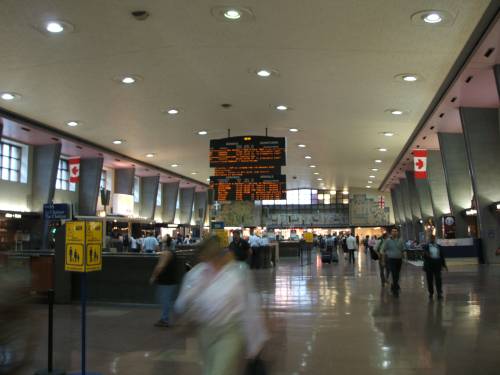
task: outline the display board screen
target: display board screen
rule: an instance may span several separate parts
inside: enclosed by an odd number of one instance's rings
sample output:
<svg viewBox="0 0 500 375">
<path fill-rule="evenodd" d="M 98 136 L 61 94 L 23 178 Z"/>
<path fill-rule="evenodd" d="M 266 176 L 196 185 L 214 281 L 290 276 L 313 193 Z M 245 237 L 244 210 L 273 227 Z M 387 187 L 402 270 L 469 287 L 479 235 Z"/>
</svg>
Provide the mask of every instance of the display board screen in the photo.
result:
<svg viewBox="0 0 500 375">
<path fill-rule="evenodd" d="M 282 166 L 286 165 L 286 145 L 285 138 L 258 136 L 243 136 L 239 137 L 231 137 L 229 138 L 210 140 L 210 167 L 217 168 L 226 168 L 230 166 L 250 166 L 254 165 L 261 166 Z"/>
<path fill-rule="evenodd" d="M 280 175 L 278 176 L 263 176 L 255 178 L 249 177 L 236 178 L 218 177 L 211 177 L 210 185 L 214 192 L 214 200 L 221 201 L 240 201 L 269 200 L 278 200 L 286 198 L 286 175 Z"/>
</svg>

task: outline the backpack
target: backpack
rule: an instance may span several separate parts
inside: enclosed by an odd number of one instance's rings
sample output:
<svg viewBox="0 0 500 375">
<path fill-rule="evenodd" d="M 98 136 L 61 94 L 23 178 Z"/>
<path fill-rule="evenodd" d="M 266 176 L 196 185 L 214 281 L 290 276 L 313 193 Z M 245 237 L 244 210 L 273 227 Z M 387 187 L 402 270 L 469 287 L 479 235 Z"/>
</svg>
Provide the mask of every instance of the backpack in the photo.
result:
<svg viewBox="0 0 500 375">
<path fill-rule="evenodd" d="M 379 260 L 379 256 L 377 252 L 372 248 L 370 246 L 370 255 L 372 259 L 372 260 L 377 261 L 375 260 Z"/>
</svg>

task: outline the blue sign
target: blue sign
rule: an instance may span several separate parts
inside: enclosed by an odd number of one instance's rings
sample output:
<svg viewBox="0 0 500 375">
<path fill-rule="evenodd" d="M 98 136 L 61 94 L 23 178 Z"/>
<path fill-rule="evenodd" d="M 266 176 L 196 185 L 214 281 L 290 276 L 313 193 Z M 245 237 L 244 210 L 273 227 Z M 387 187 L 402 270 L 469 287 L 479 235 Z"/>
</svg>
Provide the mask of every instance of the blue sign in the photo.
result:
<svg viewBox="0 0 500 375">
<path fill-rule="evenodd" d="M 224 222 L 222 221 L 212 221 L 211 224 L 211 229 L 224 229 Z"/>
<path fill-rule="evenodd" d="M 71 219 L 70 210 L 70 204 L 44 204 L 43 209 L 43 216 L 45 220 L 66 220 Z"/>
</svg>

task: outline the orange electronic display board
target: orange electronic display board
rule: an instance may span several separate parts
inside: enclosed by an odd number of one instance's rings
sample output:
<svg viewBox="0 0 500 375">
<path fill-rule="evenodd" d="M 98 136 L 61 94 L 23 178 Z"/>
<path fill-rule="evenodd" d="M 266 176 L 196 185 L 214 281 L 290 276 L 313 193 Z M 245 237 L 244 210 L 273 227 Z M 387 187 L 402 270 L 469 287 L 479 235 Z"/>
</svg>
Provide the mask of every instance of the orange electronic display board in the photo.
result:
<svg viewBox="0 0 500 375">
<path fill-rule="evenodd" d="M 286 165 L 286 145 L 285 138 L 281 138 L 262 136 L 241 136 L 210 140 L 210 167 L 215 168 L 215 175 L 210 178 L 210 185 L 214 192 L 214 199 L 219 201 L 262 200 L 276 200 L 283 199 L 286 195 L 286 176 L 281 174 L 281 166 Z"/>
</svg>

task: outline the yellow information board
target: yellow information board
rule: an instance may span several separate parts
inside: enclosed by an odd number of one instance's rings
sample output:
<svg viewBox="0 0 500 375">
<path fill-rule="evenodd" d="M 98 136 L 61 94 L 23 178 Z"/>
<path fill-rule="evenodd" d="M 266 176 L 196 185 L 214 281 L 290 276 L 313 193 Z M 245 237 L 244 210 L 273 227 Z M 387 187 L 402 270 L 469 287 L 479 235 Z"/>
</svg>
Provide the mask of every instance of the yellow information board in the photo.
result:
<svg viewBox="0 0 500 375">
<path fill-rule="evenodd" d="M 314 239 L 313 233 L 309 232 L 304 232 L 303 235 L 303 237 L 306 243 L 313 243 L 313 237 Z"/>
<path fill-rule="evenodd" d="M 74 221 L 66 223 L 65 265 L 65 271 L 84 272 L 100 271 L 102 268 L 102 245 L 103 229 L 102 222 L 95 222 Z"/>
</svg>

